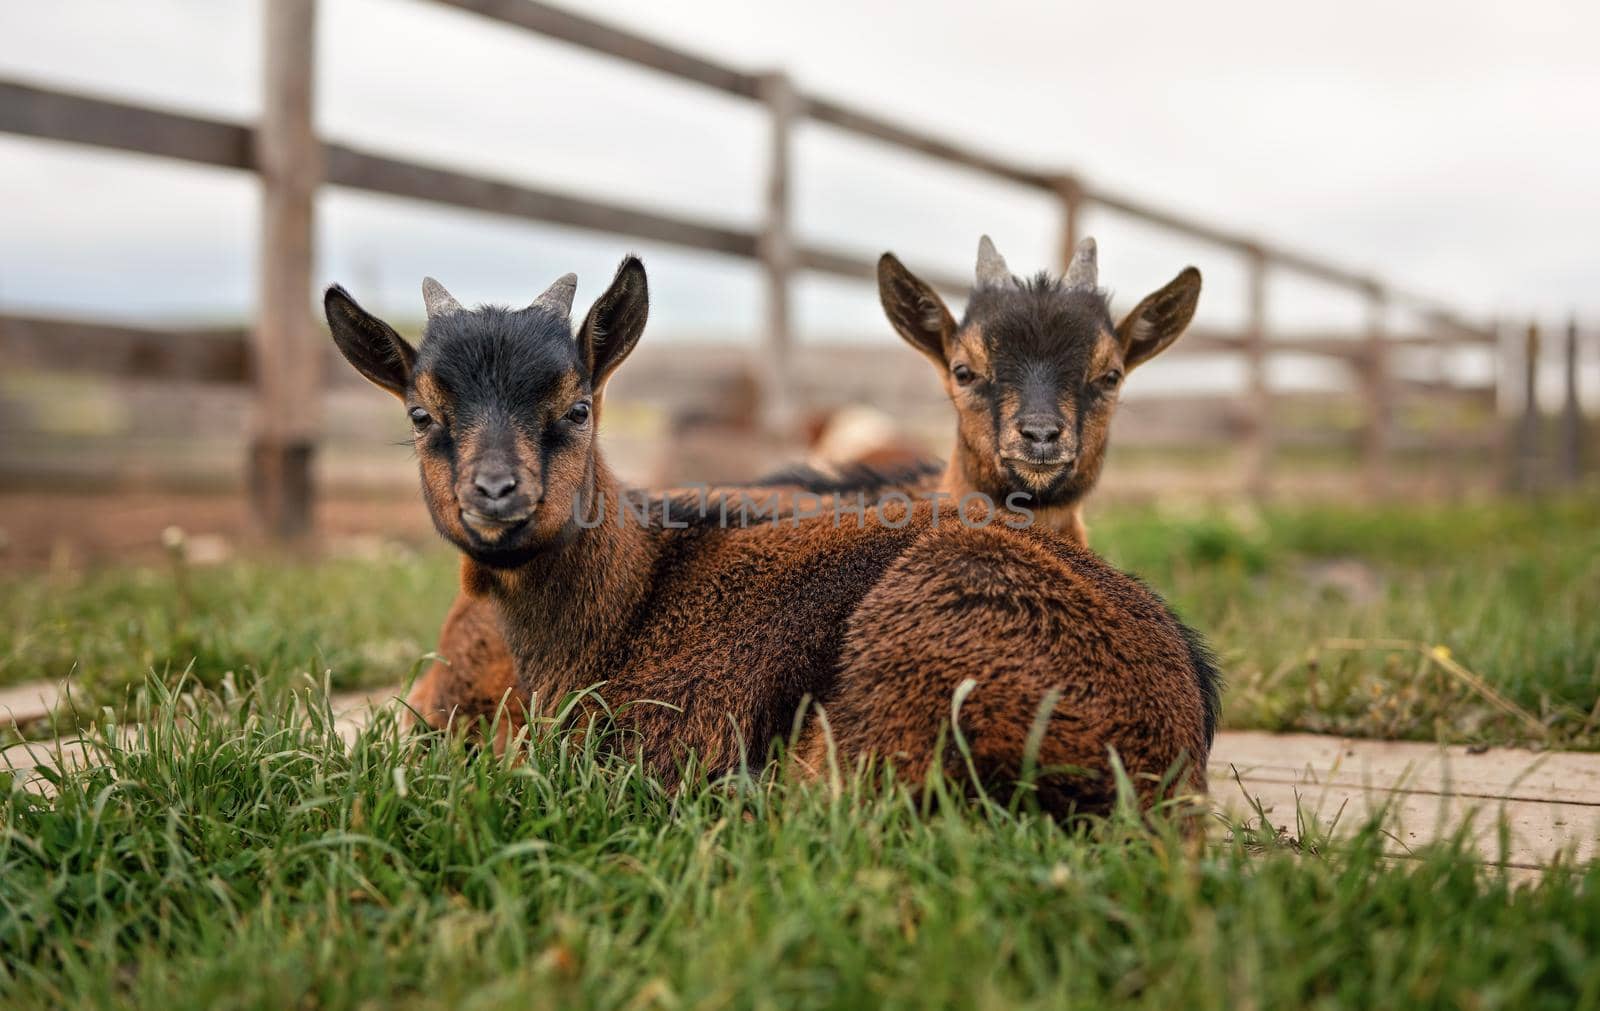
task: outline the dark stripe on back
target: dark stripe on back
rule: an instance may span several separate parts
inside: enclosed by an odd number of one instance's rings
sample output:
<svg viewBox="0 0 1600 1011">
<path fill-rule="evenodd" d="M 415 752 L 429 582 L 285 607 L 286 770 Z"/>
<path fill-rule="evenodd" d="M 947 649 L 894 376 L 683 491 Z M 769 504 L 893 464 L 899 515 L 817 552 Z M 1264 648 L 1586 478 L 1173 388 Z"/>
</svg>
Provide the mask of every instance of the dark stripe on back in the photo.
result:
<svg viewBox="0 0 1600 1011">
<path fill-rule="evenodd" d="M 843 464 L 833 474 L 809 465 L 794 465 L 768 474 L 740 487 L 795 487 L 811 494 L 826 495 L 846 493 L 870 493 L 899 488 L 903 489 L 944 473 L 944 463 L 932 460 L 923 461 L 890 467 L 880 467 L 859 463 Z"/>
</svg>

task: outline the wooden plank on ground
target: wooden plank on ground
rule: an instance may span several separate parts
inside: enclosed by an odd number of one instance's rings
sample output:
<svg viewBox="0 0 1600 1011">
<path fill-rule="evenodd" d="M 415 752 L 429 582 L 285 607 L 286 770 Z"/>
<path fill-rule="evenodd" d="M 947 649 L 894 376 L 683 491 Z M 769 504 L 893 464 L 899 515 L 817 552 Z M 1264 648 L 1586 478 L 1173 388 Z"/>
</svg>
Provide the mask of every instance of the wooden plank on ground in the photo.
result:
<svg viewBox="0 0 1600 1011">
<path fill-rule="evenodd" d="M 1242 731 L 1219 734 L 1210 768 L 1213 802 L 1219 811 L 1239 820 L 1255 819 L 1258 804 L 1272 824 L 1301 836 L 1300 815 L 1311 817 L 1336 836 L 1353 831 L 1375 813 L 1384 813 L 1396 856 L 1406 856 L 1425 844 L 1461 829 L 1485 862 L 1535 869 L 1565 854 L 1583 862 L 1600 858 L 1600 754 L 1495 749 L 1475 754 L 1464 748 L 1402 742 L 1367 741 L 1315 735 Z M 71 770 L 93 763 L 103 745 L 70 737 L 56 741 L 17 743 L 5 749 L 0 768 L 11 766 L 26 788 L 48 794 L 52 785 L 36 771 L 41 766 Z M 339 736 L 349 744 L 380 708 L 399 706 L 399 691 L 384 688 L 339 694 L 329 700 Z M 136 728 L 123 728 L 119 743 L 126 748 L 136 740 Z M 1502 848 L 1501 818 L 1507 829 Z"/>
<path fill-rule="evenodd" d="M 1581 806 L 1539 801 L 1503 800 L 1333 785 L 1220 779 L 1214 783 L 1213 800 L 1219 810 L 1237 820 L 1255 820 L 1257 803 L 1261 806 L 1269 823 L 1299 837 L 1307 831 L 1297 824 L 1300 817 L 1313 818 L 1321 831 L 1329 831 L 1335 838 L 1352 833 L 1373 818 L 1379 816 L 1394 845 L 1387 850 L 1398 856 L 1410 855 L 1423 845 L 1462 831 L 1483 862 L 1521 867 L 1540 867 L 1567 853 L 1582 863 L 1595 859 L 1600 831 L 1600 810 L 1590 804 Z M 1501 845 L 1501 819 L 1505 819 L 1505 846 Z"/>
<path fill-rule="evenodd" d="M 16 776 L 16 783 L 24 789 L 46 796 L 54 795 L 55 787 L 48 773 L 58 772 L 63 774 L 94 767 L 102 762 L 108 745 L 97 733 L 89 732 L 51 740 L 15 742 L 0 749 L 0 771 Z M 115 743 L 117 747 L 129 747 L 137 741 L 137 726 L 118 727 Z"/>
<path fill-rule="evenodd" d="M 62 684 L 54 681 L 37 681 L 0 688 L 0 728 L 23 726 L 47 718 L 55 709 L 62 697 Z"/>
<path fill-rule="evenodd" d="M 1233 731 L 1222 735 L 1212 757 L 1212 772 L 1234 766 L 1247 778 L 1276 779 L 1291 775 L 1299 781 L 1347 786 L 1374 783 L 1404 784 L 1415 793 L 1427 790 L 1499 798 L 1584 803 L 1600 807 L 1600 754 L 1501 748 L 1475 752 L 1463 746 L 1441 746 L 1425 743 L 1365 740 L 1310 734 L 1278 734 L 1256 731 Z"/>
<path fill-rule="evenodd" d="M 55 791 L 48 778 L 39 772 L 40 768 L 69 772 L 91 767 L 102 760 L 108 745 L 94 730 L 50 740 L 18 741 L 0 748 L 0 771 L 16 775 L 22 787 L 48 796 Z M 338 694 L 330 697 L 328 703 L 341 739 L 350 744 L 379 708 L 398 705 L 400 696 L 395 689 L 385 687 Z M 41 682 L 8 690 L 0 696 L 0 714 L 4 713 L 4 706 L 14 695 L 21 706 L 46 689 L 45 684 Z M 114 747 L 125 748 L 137 745 L 139 726 L 121 726 Z"/>
<path fill-rule="evenodd" d="M 1220 735 L 1209 768 L 1213 797 L 1218 809 L 1236 818 L 1252 818 L 1258 801 L 1273 824 L 1298 835 L 1297 813 L 1313 816 L 1336 834 L 1353 831 L 1375 814 L 1383 812 L 1398 855 L 1462 829 L 1485 861 L 1528 867 L 1544 865 L 1566 851 L 1581 860 L 1595 859 L 1600 838 L 1600 754 L 1494 749 L 1474 755 L 1465 748 L 1405 742 L 1366 741 L 1305 734 L 1281 735 L 1253 732 L 1234 732 Z M 1509 832 L 1503 853 L 1500 838 L 1502 816 Z"/>
</svg>

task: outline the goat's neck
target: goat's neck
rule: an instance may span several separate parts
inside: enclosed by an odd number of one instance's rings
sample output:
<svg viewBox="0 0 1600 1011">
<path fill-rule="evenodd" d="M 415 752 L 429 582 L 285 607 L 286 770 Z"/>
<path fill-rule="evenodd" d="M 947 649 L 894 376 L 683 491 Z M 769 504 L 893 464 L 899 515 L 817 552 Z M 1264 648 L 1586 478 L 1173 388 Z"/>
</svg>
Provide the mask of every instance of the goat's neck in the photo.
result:
<svg viewBox="0 0 1600 1011">
<path fill-rule="evenodd" d="M 958 427 L 951 453 L 940 482 L 939 491 L 957 501 L 964 495 L 974 492 L 988 494 L 990 490 L 1003 487 L 1002 475 L 998 473 L 989 457 L 968 444 L 966 436 Z M 1004 507 L 1003 495 L 996 499 L 996 505 Z"/>
<path fill-rule="evenodd" d="M 479 567 L 474 575 L 497 603 L 506 640 L 517 666 L 518 684 L 524 696 L 535 695 L 538 707 L 547 711 L 569 692 L 591 686 L 603 678 L 602 662 L 615 650 L 634 623 L 635 614 L 648 595 L 650 578 L 661 532 L 629 517 L 617 518 L 621 486 L 598 457 L 587 482 L 582 515 L 601 517 L 597 525 L 587 528 L 574 523 L 565 541 L 544 551 L 519 568 L 496 573 Z"/>
<path fill-rule="evenodd" d="M 1006 483 L 1004 475 L 997 470 L 990 457 L 977 451 L 967 443 L 965 435 L 958 429 L 949 462 L 940 481 L 939 491 L 957 501 L 966 494 L 976 492 L 986 494 L 997 508 L 1009 508 L 1007 494 L 994 494 L 994 489 L 1003 489 Z M 1044 506 L 1023 502 L 1033 514 L 1032 524 L 1058 532 L 1081 546 L 1087 546 L 1087 532 L 1082 516 L 1082 496 Z"/>
</svg>

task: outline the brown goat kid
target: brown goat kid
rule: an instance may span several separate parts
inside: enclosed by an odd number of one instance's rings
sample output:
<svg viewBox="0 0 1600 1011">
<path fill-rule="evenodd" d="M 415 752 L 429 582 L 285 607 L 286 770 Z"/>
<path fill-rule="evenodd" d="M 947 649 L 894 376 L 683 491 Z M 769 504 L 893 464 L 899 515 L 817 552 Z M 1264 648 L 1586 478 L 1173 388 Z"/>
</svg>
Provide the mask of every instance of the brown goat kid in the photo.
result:
<svg viewBox="0 0 1600 1011">
<path fill-rule="evenodd" d="M 1025 282 L 1012 275 L 987 235 L 979 241 L 975 283 L 964 319 L 958 326 L 938 294 L 888 253 L 879 260 L 879 298 L 892 325 L 909 344 L 937 365 L 959 422 L 948 466 L 913 467 L 888 473 L 857 469 L 830 476 L 805 467 L 778 472 L 737 492 L 748 495 L 765 493 L 781 512 L 791 511 L 795 495 L 877 495 L 893 489 L 916 496 L 943 495 L 953 504 L 974 492 L 999 505 L 1028 510 L 1030 520 L 1086 545 L 1081 503 L 1098 480 L 1121 377 L 1177 340 L 1192 318 L 1200 290 L 1200 275 L 1191 267 L 1140 304 L 1111 332 L 1076 303 L 1098 299 L 1097 250 L 1092 237 L 1080 242 L 1064 279 L 1055 282 L 1043 274 Z M 492 601 L 461 592 L 441 628 L 437 659 L 415 682 L 406 703 L 431 729 L 498 721 L 498 744 L 519 725 L 526 701 L 516 697 L 514 664 L 500 631 Z M 562 285 L 553 296 L 569 312 L 574 285 Z"/>
<path fill-rule="evenodd" d="M 516 666 L 519 693 L 546 715 L 572 692 L 600 685 L 621 732 L 614 738 L 670 785 L 691 754 L 713 776 L 765 758 L 815 698 L 827 713 L 827 728 L 812 715 L 797 757 L 814 772 L 831 756 L 848 767 L 860 760 L 885 759 L 912 781 L 936 765 L 960 780 L 970 765 L 984 788 L 1011 788 L 1036 759 L 1036 797 L 1054 815 L 1106 810 L 1114 794 L 1111 755 L 1118 755 L 1147 803 L 1175 791 L 1202 791 L 1217 702 L 1216 674 L 1195 637 L 1142 585 L 1049 531 L 1008 529 L 989 515 L 935 518 L 932 503 L 888 504 L 843 524 L 828 516 L 751 526 L 713 521 L 658 498 L 643 522 L 616 507 L 624 495 L 594 442 L 599 392 L 643 332 L 649 306 L 644 268 L 630 256 L 572 337 L 570 320 L 548 293 L 525 310 L 451 308 L 435 282 L 424 340 L 417 350 L 336 286 L 325 297 L 328 320 L 342 353 L 365 377 L 402 399 L 414 424 L 425 498 L 438 530 L 466 554 L 467 587 L 494 599 Z M 955 729 L 969 748 L 964 756 L 944 731 L 957 698 Z M 1084 307 L 1110 332 L 1102 301 Z"/>
<path fill-rule="evenodd" d="M 1097 245 L 1091 237 L 1080 241 L 1065 276 L 1058 280 L 1043 272 L 1024 280 L 1013 275 L 987 235 L 979 242 L 976 282 L 959 325 L 933 288 L 912 274 L 891 253 L 879 258 L 879 298 L 894 329 L 938 368 L 957 415 L 956 441 L 938 488 L 955 499 L 975 491 L 1032 514 L 1032 524 L 1057 530 L 1080 544 L 1088 544 L 1081 504 L 1099 479 L 1120 385 L 1128 372 L 1168 348 L 1185 330 L 1194 316 L 1201 288 L 1200 272 L 1188 266 L 1166 285 L 1145 298 L 1113 329 L 1098 284 Z"/>
<path fill-rule="evenodd" d="M 492 728 L 497 753 L 524 723 L 528 700 L 518 693 L 514 659 L 501 629 L 498 607 L 491 598 L 472 591 L 470 559 L 463 559 L 461 590 L 452 603 L 441 629 L 435 660 L 418 676 L 405 700 L 407 720 L 418 720 L 429 729 L 440 730 L 454 726 L 476 743 L 481 728 Z M 669 499 L 681 494 L 705 495 L 708 502 L 732 495 L 749 504 L 752 515 L 758 511 L 775 518 L 790 515 L 802 506 L 827 506 L 831 500 L 814 489 L 827 478 L 804 467 L 744 486 L 659 492 L 658 497 Z M 877 487 L 914 488 L 922 484 L 930 488 L 943 470 L 936 465 L 922 465 L 888 473 L 869 470 L 849 472 L 852 490 L 870 493 Z"/>
</svg>

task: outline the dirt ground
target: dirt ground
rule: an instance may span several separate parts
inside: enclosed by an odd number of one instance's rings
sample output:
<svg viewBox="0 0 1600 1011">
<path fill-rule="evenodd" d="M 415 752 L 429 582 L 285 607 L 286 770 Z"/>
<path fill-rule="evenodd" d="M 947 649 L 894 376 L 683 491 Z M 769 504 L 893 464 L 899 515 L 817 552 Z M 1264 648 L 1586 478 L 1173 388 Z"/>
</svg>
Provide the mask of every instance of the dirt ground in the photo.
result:
<svg viewBox="0 0 1600 1011">
<path fill-rule="evenodd" d="M 48 492 L 0 492 L 0 566 L 26 569 L 53 566 L 72 567 L 157 559 L 164 555 L 163 534 L 170 526 L 181 529 L 190 551 L 229 555 L 260 550 L 264 544 L 244 497 L 223 493 L 168 493 L 147 491 L 98 493 L 52 491 Z M 318 534 L 301 549 L 316 553 L 350 547 L 378 537 L 422 545 L 435 537 L 426 510 L 414 489 L 384 497 L 327 499 L 318 503 L 315 520 Z"/>
</svg>

